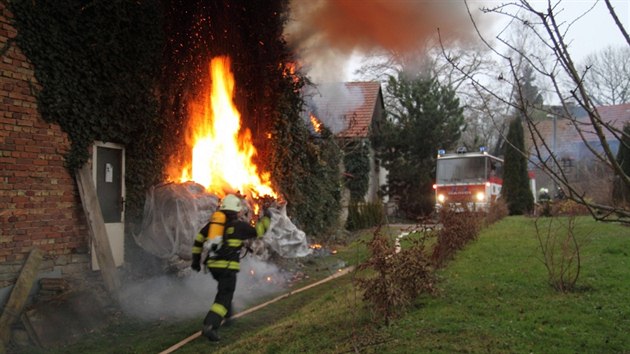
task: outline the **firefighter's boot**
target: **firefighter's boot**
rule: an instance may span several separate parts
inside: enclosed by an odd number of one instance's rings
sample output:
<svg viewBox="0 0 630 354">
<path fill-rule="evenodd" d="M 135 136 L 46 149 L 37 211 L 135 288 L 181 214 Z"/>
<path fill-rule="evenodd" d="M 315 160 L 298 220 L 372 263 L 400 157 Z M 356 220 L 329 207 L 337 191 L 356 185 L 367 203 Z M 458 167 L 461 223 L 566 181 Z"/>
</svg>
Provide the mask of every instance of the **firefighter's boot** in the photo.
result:
<svg viewBox="0 0 630 354">
<path fill-rule="evenodd" d="M 215 342 L 220 340 L 217 329 L 215 328 L 211 325 L 204 325 L 203 328 L 202 332 L 205 337 L 206 337 L 211 341 Z"/>
<path fill-rule="evenodd" d="M 222 326 L 223 327 L 228 327 L 232 325 L 233 325 L 235 320 L 230 317 L 226 317 L 223 319 Z"/>
</svg>

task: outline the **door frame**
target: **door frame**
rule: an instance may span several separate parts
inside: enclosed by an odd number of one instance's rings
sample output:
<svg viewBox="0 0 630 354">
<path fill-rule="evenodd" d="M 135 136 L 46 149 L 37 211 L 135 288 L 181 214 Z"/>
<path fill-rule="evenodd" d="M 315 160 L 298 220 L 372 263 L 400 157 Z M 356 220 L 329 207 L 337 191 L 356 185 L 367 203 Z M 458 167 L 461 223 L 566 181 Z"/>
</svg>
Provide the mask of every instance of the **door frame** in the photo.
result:
<svg viewBox="0 0 630 354">
<path fill-rule="evenodd" d="M 120 222 L 114 223 L 105 223 L 105 225 L 114 261 L 116 266 L 121 266 L 124 262 L 124 242 L 125 206 L 126 189 L 125 186 L 125 148 L 122 144 L 108 143 L 100 141 L 94 141 L 92 148 L 92 179 L 98 196 L 97 174 L 98 164 L 97 158 L 98 154 L 98 148 L 104 148 L 117 149 L 121 150 L 121 199 L 123 203 L 121 210 L 121 215 Z M 93 244 L 91 245 L 92 253 L 92 270 L 99 270 L 98 262 L 96 258 Z"/>
</svg>

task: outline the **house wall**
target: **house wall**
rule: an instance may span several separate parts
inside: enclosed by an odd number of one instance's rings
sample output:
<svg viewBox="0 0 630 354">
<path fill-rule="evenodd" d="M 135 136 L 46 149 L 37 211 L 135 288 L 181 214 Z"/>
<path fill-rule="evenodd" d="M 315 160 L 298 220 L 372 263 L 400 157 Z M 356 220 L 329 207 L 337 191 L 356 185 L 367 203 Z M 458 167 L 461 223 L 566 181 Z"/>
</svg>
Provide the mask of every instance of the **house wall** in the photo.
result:
<svg viewBox="0 0 630 354">
<path fill-rule="evenodd" d="M 2 1 L 0 5 L 0 212 L 0 289 L 14 284 L 25 260 L 32 248 L 38 247 L 45 256 L 40 269 L 40 275 L 49 272 L 56 274 L 78 275 L 86 272 L 89 268 L 87 225 L 74 179 L 64 165 L 64 155 L 70 145 L 67 135 L 57 125 L 44 122 L 38 112 L 33 91 L 38 89 L 32 66 L 13 40 L 17 32 L 11 24 L 12 16 Z"/>
<path fill-rule="evenodd" d="M 584 158 L 577 160 L 571 160 L 569 164 L 563 164 L 562 168 L 566 179 L 579 194 L 583 194 L 594 202 L 601 204 L 612 204 L 612 195 L 613 173 L 608 166 L 591 158 Z M 559 193 L 552 179 L 541 169 L 535 168 L 533 170 L 536 177 L 536 182 L 537 194 L 542 187 L 547 189 L 551 197 L 554 197 Z"/>
</svg>

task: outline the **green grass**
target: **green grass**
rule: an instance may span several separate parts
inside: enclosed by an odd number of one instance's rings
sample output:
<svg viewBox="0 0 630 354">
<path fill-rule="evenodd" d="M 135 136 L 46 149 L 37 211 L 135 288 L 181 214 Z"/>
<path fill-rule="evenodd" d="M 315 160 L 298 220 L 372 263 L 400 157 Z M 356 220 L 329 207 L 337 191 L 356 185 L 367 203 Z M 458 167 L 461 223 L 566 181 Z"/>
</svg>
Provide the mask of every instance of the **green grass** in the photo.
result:
<svg viewBox="0 0 630 354">
<path fill-rule="evenodd" d="M 214 344 L 200 337 L 179 349 L 177 353 L 460 353 L 629 353 L 630 347 L 630 228 L 611 224 L 598 223 L 586 217 L 578 219 L 578 237 L 589 239 L 582 250 L 583 265 L 576 291 L 565 294 L 554 291 L 547 281 L 547 273 L 541 261 L 532 218 L 509 217 L 483 230 L 479 238 L 457 254 L 439 273 L 438 295 L 419 298 L 404 316 L 386 326 L 375 322 L 369 309 L 362 303 L 361 295 L 352 284 L 352 274 L 289 297 L 241 318 L 233 325 L 220 331 L 222 341 Z M 196 332 L 204 314 L 200 314 L 199 319 L 174 323 L 169 322 L 147 323 L 121 321 L 107 331 L 90 336 L 81 342 L 57 352 L 64 353 L 158 353 Z M 333 258 L 320 261 L 327 265 L 342 259 L 349 264 L 357 264 L 368 255 L 363 242 L 355 242 L 340 250 Z M 311 282 L 324 277 L 329 273 L 319 264 L 311 264 Z M 363 239 L 371 237 L 369 232 L 364 232 Z"/>
</svg>

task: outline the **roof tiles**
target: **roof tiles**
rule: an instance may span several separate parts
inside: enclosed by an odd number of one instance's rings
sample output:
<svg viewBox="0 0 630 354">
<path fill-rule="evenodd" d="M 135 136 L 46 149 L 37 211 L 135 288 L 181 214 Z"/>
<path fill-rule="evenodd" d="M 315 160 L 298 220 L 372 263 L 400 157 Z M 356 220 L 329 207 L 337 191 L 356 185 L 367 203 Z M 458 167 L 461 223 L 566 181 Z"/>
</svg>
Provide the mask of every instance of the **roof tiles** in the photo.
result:
<svg viewBox="0 0 630 354">
<path fill-rule="evenodd" d="M 340 94 L 327 97 L 323 102 L 319 102 L 318 107 L 319 114 L 326 114 L 333 115 L 335 111 L 342 115 L 341 119 L 345 121 L 344 127 L 336 134 L 337 137 L 346 138 L 364 138 L 368 136 L 371 123 L 377 111 L 377 104 L 380 104 L 382 108 L 381 86 L 379 82 L 346 82 L 337 84 L 344 86 L 340 87 L 350 94 Z"/>
</svg>

